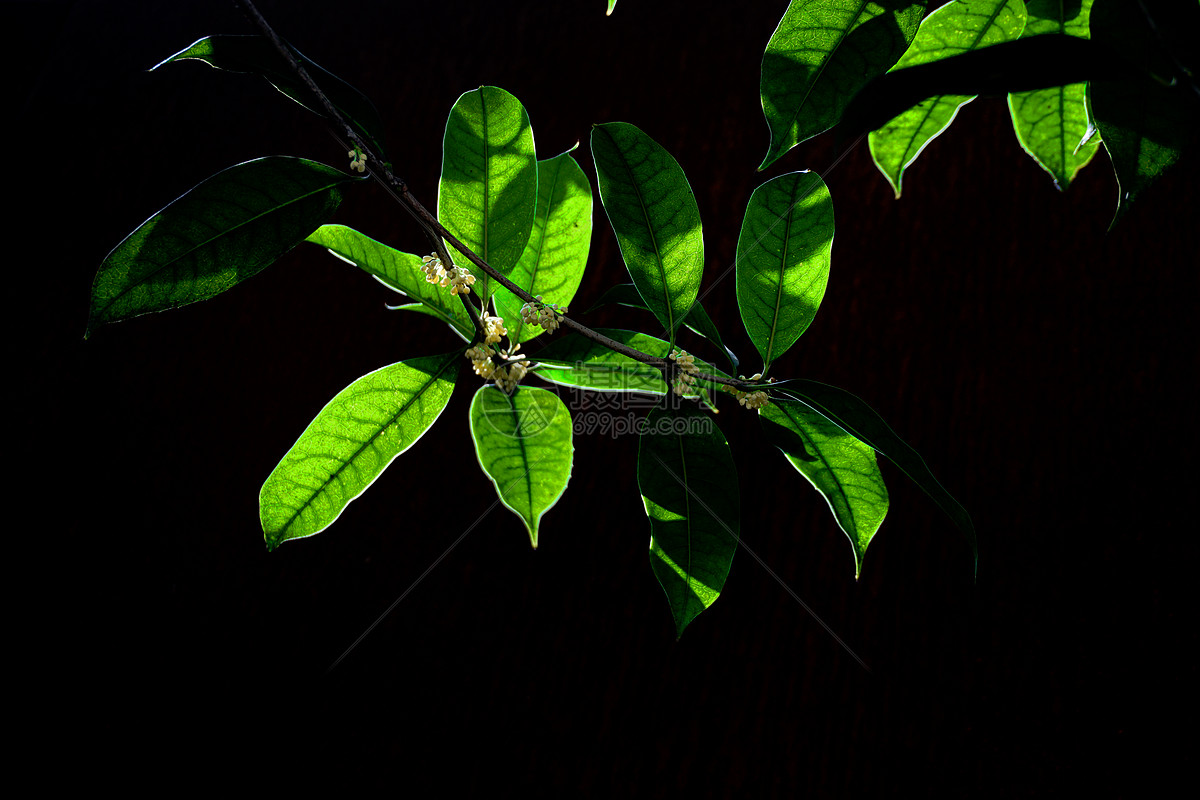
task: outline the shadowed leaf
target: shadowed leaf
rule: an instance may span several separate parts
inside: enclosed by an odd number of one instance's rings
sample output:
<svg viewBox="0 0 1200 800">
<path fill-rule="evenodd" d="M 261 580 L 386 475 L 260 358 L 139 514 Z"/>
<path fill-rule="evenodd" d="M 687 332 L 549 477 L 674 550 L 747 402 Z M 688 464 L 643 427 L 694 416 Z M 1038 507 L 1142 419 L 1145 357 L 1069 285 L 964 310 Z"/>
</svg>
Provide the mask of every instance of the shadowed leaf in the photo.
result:
<svg viewBox="0 0 1200 800">
<path fill-rule="evenodd" d="M 357 231 L 342 225 L 323 225 L 307 237 L 306 241 L 328 249 L 330 253 L 362 269 L 390 288 L 417 301 L 420 309 L 446 322 L 459 334 L 469 340 L 474 334 L 473 324 L 460 299 L 447 288 L 426 281 L 421 257 L 396 250 L 372 239 Z M 396 308 L 408 309 L 412 307 L 400 305 Z"/>
<path fill-rule="evenodd" d="M 1200 92 L 1197 88 L 1200 62 L 1195 55 L 1197 34 L 1200 30 L 1200 4 L 1187 2 L 1145 2 L 1145 14 L 1139 4 L 1095 0 L 1091 17 L 1091 34 L 1094 41 L 1119 51 L 1127 60 L 1145 67 L 1147 74 L 1132 81 L 1095 80 L 1091 87 L 1092 107 L 1104 147 L 1111 158 L 1119 185 L 1118 204 L 1112 225 L 1126 213 L 1133 202 L 1189 149 L 1195 147 L 1200 136 Z"/>
<path fill-rule="evenodd" d="M 911 45 L 894 67 L 896 71 L 948 58 L 969 51 L 1017 39 L 1024 28 L 1026 15 L 1022 0 L 957 0 L 934 11 L 921 25 Z M 868 140 L 872 158 L 899 198 L 904 171 L 919 155 L 927 145 L 950 125 L 962 106 L 974 99 L 974 95 L 944 95 L 924 100 L 870 134 Z"/>
<path fill-rule="evenodd" d="M 170 309 L 214 297 L 266 268 L 307 236 L 334 212 L 341 201 L 341 188 L 356 179 L 322 164 L 298 158 L 267 157 L 232 166 L 202 182 L 139 226 L 104 259 L 93 283 L 89 325 L 119 321 L 143 314 Z"/>
<path fill-rule="evenodd" d="M 581 282 L 589 251 L 592 231 L 592 192 L 587 177 L 568 152 L 537 163 L 538 193 L 535 218 L 528 242 L 516 267 L 508 277 L 531 294 L 565 308 L 570 304 Z M 524 302 L 504 286 L 496 288 L 495 304 L 498 315 L 504 319 L 508 335 L 514 343 L 526 342 L 544 332 L 540 326 L 526 324 L 519 313 Z"/>
<path fill-rule="evenodd" d="M 534 221 L 538 184 L 537 165 L 533 135 L 528 115 L 518 99 L 500 87 L 484 86 L 465 93 L 455 102 L 446 124 L 437 211 L 439 220 L 453 235 L 501 274 L 508 278 L 516 267 L 529 239 Z M 486 274 L 480 273 L 474 290 L 486 301 L 494 289 Z"/>
<path fill-rule="evenodd" d="M 838 524 L 850 540 L 855 558 L 855 578 L 859 578 L 866 549 L 883 521 L 888 509 L 888 494 L 876 460 L 875 451 L 802 403 L 785 401 L 768 404 L 759 413 L 767 439 L 777 446 L 788 460 L 825 498 Z"/>
<path fill-rule="evenodd" d="M 802 335 L 816 315 L 827 285 L 834 230 L 834 213 L 830 193 L 818 174 L 809 172 L 797 172 L 779 176 L 758 187 L 750 197 L 737 244 L 736 289 L 739 310 L 748 334 L 763 359 L 763 374 Z"/>
<path fill-rule="evenodd" d="M 203 38 L 152 67 L 152 71 L 166 64 L 187 60 L 199 60 L 221 70 L 260 75 L 279 91 L 310 111 L 324 118 L 330 118 L 320 100 L 303 84 L 272 43 L 262 36 L 218 35 Z M 355 88 L 291 48 L 301 65 L 342 116 L 354 126 L 379 158 L 387 159 L 383 146 L 382 121 L 377 110 L 368 98 Z"/>
<path fill-rule="evenodd" d="M 661 395 L 666 394 L 668 388 L 659 369 L 612 350 L 577 333 L 571 333 L 552 342 L 532 355 L 539 364 L 533 370 L 538 377 L 552 384 L 577 387 L 604 392 L 641 392 Z M 598 328 L 596 332 L 647 354 L 666 357 L 670 345 L 661 339 L 633 331 Z M 720 370 L 700 359 L 695 359 L 695 363 L 701 372 L 726 377 Z"/>
<path fill-rule="evenodd" d="M 696 200 L 681 167 L 669 153 L 634 125 L 619 122 L 594 126 L 591 145 L 597 173 L 600 197 L 613 228 L 626 266 L 647 307 L 657 318 L 672 341 L 696 299 L 702 277 L 704 260 L 703 234 Z"/>
<path fill-rule="evenodd" d="M 818 412 L 857 439 L 891 460 L 947 514 L 967 538 L 977 569 L 978 555 L 975 530 L 969 514 L 936 479 L 919 453 L 899 437 L 877 413 L 858 397 L 842 389 L 806 379 L 796 379 L 778 383 L 773 389 L 773 393 L 783 393 Z M 777 398 L 771 402 L 784 403 L 788 401 Z"/>
<path fill-rule="evenodd" d="M 762 106 L 772 136 L 768 152 L 759 170 L 767 168 L 793 146 L 835 126 L 851 97 L 869 80 L 890 68 L 913 40 L 925 10 L 926 1 L 869 2 L 865 0 L 792 0 L 770 40 L 763 55 L 760 86 Z"/>
<path fill-rule="evenodd" d="M 684 325 L 694 332 L 707 339 L 722 351 L 734 371 L 738 368 L 740 362 L 734 353 L 725 345 L 719 332 L 711 318 L 698 300 L 693 305 L 684 320 Z M 644 310 L 649 310 L 635 286 L 630 283 L 615 285 L 606 290 L 593 306 L 589 310 L 589 312 L 611 303 Z"/>
<path fill-rule="evenodd" d="M 640 436 L 637 477 L 651 529 L 650 558 L 652 568 L 666 595 L 679 637 L 691 621 L 715 601 L 723 587 L 739 540 L 740 506 L 737 471 L 728 444 L 709 413 L 689 404 L 676 409 L 655 409 L 647 416 Z"/>
<path fill-rule="evenodd" d="M 1082 82 L 1008 94 L 1008 102 L 1015 131 L 1022 146 L 1053 179 L 1059 190 L 1065 190 L 1078 172 L 1091 161 L 1099 147 L 1098 139 L 1083 143 L 1091 127 L 1087 105 L 1087 85 Z M 1059 34 L 1086 39 L 1089 35 L 1088 20 L 1092 0 L 1027 0 L 1028 21 L 1022 35 L 1023 39 L 1046 34 Z"/>
</svg>

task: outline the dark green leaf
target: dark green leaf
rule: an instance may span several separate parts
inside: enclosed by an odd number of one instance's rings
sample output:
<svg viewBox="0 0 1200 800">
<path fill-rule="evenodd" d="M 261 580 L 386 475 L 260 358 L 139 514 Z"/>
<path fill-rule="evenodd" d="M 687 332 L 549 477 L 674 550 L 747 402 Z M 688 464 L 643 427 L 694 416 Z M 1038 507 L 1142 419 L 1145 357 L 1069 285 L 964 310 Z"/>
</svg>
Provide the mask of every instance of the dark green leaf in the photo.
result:
<svg viewBox="0 0 1200 800">
<path fill-rule="evenodd" d="M 372 239 L 357 231 L 342 225 L 323 225 L 307 237 L 306 241 L 326 248 L 334 255 L 362 269 L 390 288 L 417 301 L 431 314 L 445 321 L 462 336 L 469 340 L 474 335 L 474 326 L 460 299 L 447 288 L 426 281 L 420 257 L 396 250 Z"/>
<path fill-rule="evenodd" d="M 793 397 L 818 412 L 850 434 L 888 458 L 933 499 L 960 529 L 967 538 L 977 567 L 978 555 L 974 526 L 967 512 L 936 479 L 918 452 L 900 438 L 876 412 L 860 399 L 847 391 L 811 380 L 795 379 L 780 383 L 775 390 Z M 777 398 L 771 401 L 778 404 L 788 401 Z"/>
<path fill-rule="evenodd" d="M 733 370 L 737 370 L 740 362 L 736 355 L 725 345 L 715 324 L 698 299 L 684 319 L 684 325 L 716 345 L 723 353 L 729 362 Z M 649 310 L 635 286 L 630 283 L 615 285 L 609 288 L 591 308 L 589 312 L 608 304 L 613 303 L 643 310 Z"/>
<path fill-rule="evenodd" d="M 361 377 L 333 398 L 321 411 L 266 480 L 260 493 L 260 516 L 267 546 L 270 551 L 285 541 L 317 534 L 335 521 L 347 505 L 369 487 L 396 457 L 412 446 L 437 419 L 450 399 L 462 353 L 455 351 L 445 355 L 411 359 L 388 366 Z"/>
<path fill-rule="evenodd" d="M 1097 43 L 1111 47 L 1133 63 L 1144 66 L 1147 74 L 1135 80 L 1093 82 L 1091 89 L 1092 107 L 1105 149 L 1112 160 L 1119 185 L 1118 207 L 1112 224 L 1121 218 L 1139 195 L 1180 159 L 1184 151 L 1197 145 L 1200 116 L 1196 74 L 1200 74 L 1200 65 L 1194 56 L 1196 40 L 1200 32 L 1200 4 L 1184 2 L 1147 2 L 1143 4 L 1095 0 L 1091 17 L 1091 36 Z M 1177 58 L 1190 58 L 1189 64 L 1178 63 Z"/>
<path fill-rule="evenodd" d="M 647 417 L 640 437 L 637 476 L 651 530 L 650 557 L 652 569 L 665 592 L 679 637 L 690 622 L 716 600 L 724 585 L 739 540 L 740 524 L 740 501 L 737 472 L 727 442 L 709 413 L 689 404 L 677 409 L 654 409 Z"/>
<path fill-rule="evenodd" d="M 205 180 L 143 223 L 109 254 L 100 267 L 93 286 L 89 325 L 118 321 L 211 298 L 266 268 L 307 236 L 334 212 L 341 200 L 341 186 L 357 180 L 322 164 L 298 158 L 268 157 L 233 166 Z"/>
<path fill-rule="evenodd" d="M 156 69 L 166 64 L 191 59 L 202 61 L 215 68 L 232 72 L 257 74 L 263 77 L 278 90 L 305 108 L 324 118 L 329 116 L 320 101 L 300 80 L 271 42 L 261 36 L 217 35 L 203 38 L 151 68 Z M 382 121 L 376 109 L 369 99 L 355 88 L 291 48 L 301 65 L 342 116 L 354 126 L 379 158 L 385 158 Z"/>
<path fill-rule="evenodd" d="M 531 356 L 539 363 L 533 370 L 538 377 L 555 385 L 571 386 L 605 392 L 640 392 L 662 395 L 667 393 L 667 386 L 657 368 L 616 352 L 577 333 L 572 333 L 555 340 Z M 631 331 L 599 328 L 595 331 L 647 354 L 666 357 L 670 349 L 667 342 L 648 335 Z M 722 372 L 699 358 L 694 361 L 702 372 L 723 376 Z"/>
<path fill-rule="evenodd" d="M 531 294 L 542 296 L 544 300 L 565 308 L 572 301 L 581 281 L 589 252 L 592 228 L 592 192 L 587 177 L 568 152 L 537 163 L 538 193 L 535 219 L 527 245 L 516 267 L 508 277 Z M 504 319 L 508 335 L 514 344 L 534 339 L 544 331 L 540 326 L 525 324 L 519 311 L 525 302 L 502 286 L 496 289 L 495 304 L 498 315 Z"/>
<path fill-rule="evenodd" d="M 759 170 L 765 169 L 792 147 L 836 125 L 850 98 L 867 82 L 893 65 L 913 40 L 925 10 L 926 0 L 899 0 L 885 4 L 863 0 L 792 0 L 769 42 L 763 56 L 760 89 L 762 105 L 772 135 L 769 150 Z"/>
<path fill-rule="evenodd" d="M 1026 15 L 1022 0 L 957 0 L 934 11 L 922 24 L 911 45 L 894 67 L 896 71 L 952 57 L 965 52 L 1017 39 L 1025 27 Z M 960 107 L 974 99 L 974 95 L 940 95 L 926 100 L 899 115 L 868 137 L 872 158 L 899 198 L 904 170 L 915 160 L 927 144 L 943 132 L 952 122 Z"/>
<path fill-rule="evenodd" d="M 760 410 L 760 419 L 769 440 L 779 448 L 791 464 L 824 496 L 839 525 L 851 542 L 855 560 L 855 578 L 859 578 L 866 549 L 885 518 L 889 506 L 887 490 L 878 467 L 874 450 L 802 403 L 784 401 L 769 404 Z"/>
<path fill-rule="evenodd" d="M 538 191 L 538 175 L 533 135 L 528 115 L 518 99 L 501 88 L 484 86 L 463 94 L 454 104 L 446 124 L 438 199 L 438 219 L 453 235 L 496 270 L 507 277 L 514 271 L 528 242 L 533 225 Z M 485 303 L 494 289 L 486 274 L 476 274 L 478 285 L 474 288 Z"/>
<path fill-rule="evenodd" d="M 1016 133 L 1022 146 L 1054 180 L 1059 189 L 1065 190 L 1078 172 L 1091 161 L 1099 147 L 1099 140 L 1083 142 L 1091 127 L 1088 115 L 1086 83 L 1078 82 L 1046 88 L 1008 94 L 1008 102 Z M 1023 39 L 1046 34 L 1060 34 L 1086 39 L 1089 35 L 1088 21 L 1092 0 L 1027 0 L 1028 21 L 1022 35 Z"/>
<path fill-rule="evenodd" d="M 520 387 L 510 396 L 493 386 L 484 386 L 477 391 L 470 409 L 471 431 L 480 465 L 495 487 L 501 502 L 524 522 L 534 548 L 538 547 L 538 534 L 540 518 L 555 505 L 566 489 L 573 463 L 573 427 L 570 412 L 554 392 L 534 387 Z"/>
<path fill-rule="evenodd" d="M 748 334 L 763 359 L 762 374 L 766 375 L 772 364 L 800 337 L 815 317 L 827 285 L 834 230 L 834 213 L 830 193 L 818 174 L 806 171 L 782 175 L 759 186 L 750 197 L 737 245 L 736 288 L 739 309 Z"/>
<path fill-rule="evenodd" d="M 608 123 L 593 127 L 591 141 L 601 200 L 614 230 L 626 266 L 647 307 L 657 318 L 673 343 L 676 332 L 697 298 L 704 265 L 703 234 L 696 200 L 681 167 L 669 153 L 635 126 L 627 123 Z"/>
</svg>

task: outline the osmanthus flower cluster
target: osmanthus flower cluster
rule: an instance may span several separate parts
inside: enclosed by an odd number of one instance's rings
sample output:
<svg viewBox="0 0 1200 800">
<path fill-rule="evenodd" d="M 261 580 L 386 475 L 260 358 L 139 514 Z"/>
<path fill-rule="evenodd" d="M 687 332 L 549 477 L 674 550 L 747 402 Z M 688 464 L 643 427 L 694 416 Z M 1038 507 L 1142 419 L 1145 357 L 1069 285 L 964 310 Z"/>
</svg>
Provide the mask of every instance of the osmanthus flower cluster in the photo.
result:
<svg viewBox="0 0 1200 800">
<path fill-rule="evenodd" d="M 469 294 L 476 279 L 467 268 L 452 265 L 449 269 L 445 268 L 437 254 L 433 253 L 422 257 L 423 269 L 428 283 L 435 283 L 442 287 L 451 287 L 451 295 Z"/>
<path fill-rule="evenodd" d="M 761 409 L 769 403 L 770 398 L 767 392 L 762 390 L 747 392 L 728 385 L 721 385 L 722 390 L 732 393 L 743 407 L 754 410 Z M 748 379 L 744 376 L 738 376 L 742 381 L 749 382 L 759 381 L 762 377 L 762 373 L 756 373 Z M 773 378 L 768 381 L 774 382 Z"/>
<path fill-rule="evenodd" d="M 476 374 L 486 379 L 494 380 L 496 387 L 510 396 L 529 369 L 529 361 L 518 355 L 510 356 L 492 346 L 498 344 L 507 332 L 503 325 L 503 318 L 484 314 L 481 319 L 485 337 L 483 343 L 471 347 L 463 353 L 471 362 Z M 498 366 L 495 360 L 498 357 L 502 360 Z"/>
<path fill-rule="evenodd" d="M 541 295 L 536 295 L 533 301 L 525 303 L 520 310 L 521 317 L 526 324 L 539 326 L 550 333 L 559 328 L 561 315 L 569 312 L 565 306 L 560 308 L 557 304 L 544 302 Z"/>
<path fill-rule="evenodd" d="M 352 381 L 327 404 L 268 476 L 259 495 L 260 522 L 268 549 L 323 531 L 440 418 L 458 384 L 464 356 L 483 380 L 471 400 L 470 427 L 480 468 L 537 547 L 541 521 L 566 491 L 574 458 L 572 414 L 552 388 L 647 394 L 661 399 L 639 430 L 638 485 L 648 519 L 652 568 L 666 595 L 678 634 L 721 594 L 741 530 L 738 478 L 729 443 L 700 403 L 722 388 L 760 416 L 764 433 L 827 501 L 853 548 L 855 573 L 888 508 L 887 493 L 875 459 L 877 447 L 928 492 L 975 543 L 970 519 L 913 452 L 864 402 L 840 389 L 800 378 L 757 385 L 813 321 L 826 287 L 834 229 L 832 200 L 822 178 L 811 172 L 790 172 L 764 182 L 749 196 L 735 252 L 718 255 L 736 264 L 735 287 L 741 321 L 764 366 L 752 379 L 731 379 L 740 364 L 698 299 L 705 266 L 704 235 L 694 192 L 675 158 L 632 123 L 594 124 L 589 142 L 600 197 L 631 283 L 614 283 L 608 291 L 654 316 L 653 334 L 626 328 L 590 329 L 572 317 L 569 333 L 555 335 L 581 284 L 592 236 L 594 190 L 570 151 L 539 160 L 527 111 L 505 90 L 487 85 L 459 96 L 447 120 L 435 218 L 392 173 L 373 117 L 347 118 L 345 110 L 371 107 L 349 84 L 330 81 L 315 92 L 352 143 L 350 174 L 304 158 L 267 157 L 232 166 L 181 196 L 121 242 L 103 262 L 93 285 L 89 328 L 207 299 L 264 269 L 301 242 L 310 242 L 365 271 L 411 301 L 395 307 L 439 319 L 453 331 L 440 355 L 408 356 Z M 474 274 L 437 256 L 408 254 L 329 220 L 347 191 L 363 191 L 369 152 L 375 179 L 388 185 L 433 240 L 449 242 L 480 270 Z M 244 45 L 256 52 L 227 62 L 211 40 L 202 40 L 162 63 L 194 58 L 237 71 L 258 63 L 274 83 L 298 72 L 264 20 L 254 12 L 265 36 Z M 684 350 L 679 340 L 693 335 L 729 363 L 730 374 Z M 291 97 L 310 91 L 300 75 L 286 89 Z M 731 289 L 713 274 L 709 291 Z"/>
</svg>

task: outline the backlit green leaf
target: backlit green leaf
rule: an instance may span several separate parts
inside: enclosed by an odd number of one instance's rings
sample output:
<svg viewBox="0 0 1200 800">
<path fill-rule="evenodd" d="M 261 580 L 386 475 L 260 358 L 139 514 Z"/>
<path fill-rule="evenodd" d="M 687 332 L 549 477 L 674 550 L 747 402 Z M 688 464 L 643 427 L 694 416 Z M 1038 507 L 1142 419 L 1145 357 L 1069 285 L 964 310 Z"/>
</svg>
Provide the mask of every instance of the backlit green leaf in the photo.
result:
<svg viewBox="0 0 1200 800">
<path fill-rule="evenodd" d="M 447 288 L 426 281 L 420 257 L 393 249 L 343 225 L 323 225 L 307 237 L 306 241 L 326 248 L 334 255 L 359 267 L 390 288 L 419 302 L 433 315 L 445 321 L 461 335 L 469 340 L 474 332 L 473 324 L 460 299 Z"/>
<path fill-rule="evenodd" d="M 604 392 L 640 392 L 662 395 L 668 391 L 660 371 L 655 367 L 614 351 L 577 333 L 572 333 L 555 340 L 542 349 L 530 354 L 539 364 L 533 370 L 538 377 L 556 385 L 571 386 Z M 669 344 L 661 339 L 633 331 L 600 328 L 595 331 L 646 354 L 666 357 L 669 351 Z M 722 372 L 701 359 L 694 359 L 700 371 L 713 375 L 724 376 Z"/>
<path fill-rule="evenodd" d="M 967 538 L 977 568 L 978 556 L 975 530 L 969 514 L 936 479 L 919 453 L 899 437 L 877 413 L 858 397 L 842 389 L 806 379 L 795 379 L 780 383 L 773 393 L 781 392 L 801 402 L 819 413 L 862 442 L 889 459 L 934 500 L 937 505 L 951 518 Z M 787 401 L 776 398 L 772 402 L 781 403 Z"/>
<path fill-rule="evenodd" d="M 647 307 L 657 318 L 672 341 L 697 297 L 704 266 L 703 236 L 697 203 L 681 167 L 669 153 L 634 125 L 619 122 L 594 126 L 591 145 L 598 178 L 600 197 L 613 228 L 626 266 Z"/>
<path fill-rule="evenodd" d="M 747 331 L 763 360 L 763 374 L 799 338 L 815 317 L 827 285 L 834 230 L 834 216 L 831 195 L 819 175 L 806 171 L 782 175 L 759 186 L 750 198 L 738 240 L 736 263 L 736 289 L 739 309 Z"/>
<path fill-rule="evenodd" d="M 445 131 L 437 213 L 440 221 L 453 235 L 500 273 L 508 277 L 516 267 L 529 239 L 535 216 L 538 180 L 534 140 L 528 115 L 518 99 L 500 87 L 484 86 L 461 95 L 450 112 Z M 485 274 L 476 274 L 478 285 L 473 288 L 486 302 L 494 288 Z"/>
<path fill-rule="evenodd" d="M 709 340 L 722 351 L 734 371 L 738 368 L 740 362 L 736 355 L 725 345 L 719 332 L 711 318 L 698 299 L 684 319 L 684 325 L 696 333 Z M 649 310 L 633 283 L 614 285 L 604 292 L 589 311 L 594 310 L 607 304 L 613 303 L 643 310 Z"/>
<path fill-rule="evenodd" d="M 186 60 L 200 60 L 215 68 L 232 72 L 259 74 L 282 93 L 310 111 L 324 118 L 330 117 L 319 99 L 303 84 L 272 43 L 262 36 L 218 35 L 203 38 L 151 68 L 156 69 L 166 64 Z M 368 98 L 352 86 L 292 49 L 298 61 L 342 116 L 355 127 L 378 157 L 384 158 L 382 122 L 377 110 Z"/>
<path fill-rule="evenodd" d="M 689 403 L 677 409 L 655 409 L 647 416 L 639 439 L 638 482 L 651 529 L 650 556 L 652 568 L 666 594 L 679 637 L 691 621 L 715 601 L 723 588 L 740 535 L 740 500 L 737 472 L 728 444 L 710 414 Z"/>
<path fill-rule="evenodd" d="M 537 163 L 538 193 L 535 219 L 528 242 L 517 266 L 508 277 L 531 294 L 541 296 L 546 301 L 565 307 L 572 301 L 581 281 L 589 252 L 592 228 L 592 192 L 587 177 L 568 152 Z M 543 333 L 541 326 L 525 324 L 519 311 L 525 302 L 503 286 L 496 289 L 495 302 L 497 314 L 504 319 L 508 335 L 514 343 L 525 342 Z"/>
<path fill-rule="evenodd" d="M 767 46 L 763 56 L 760 87 L 762 104 L 771 135 L 769 150 L 759 170 L 765 169 L 792 147 L 836 125 L 847 103 L 864 84 L 893 65 L 913 40 L 925 10 L 926 0 L 901 0 L 886 3 L 864 0 L 792 0 Z"/>
<path fill-rule="evenodd" d="M 777 446 L 788 460 L 825 498 L 839 525 L 851 542 L 855 560 L 855 577 L 859 578 L 866 549 L 883 521 L 888 509 L 888 493 L 878 466 L 874 450 L 802 403 L 776 400 L 759 411 L 768 440 Z"/>
<path fill-rule="evenodd" d="M 333 398 L 321 411 L 266 480 L 260 492 L 260 517 L 268 550 L 288 540 L 317 534 L 335 521 L 349 503 L 367 489 L 396 457 L 412 446 L 437 419 L 450 399 L 462 353 L 457 351 L 445 355 L 411 359 L 385 367 L 361 377 Z"/>
<path fill-rule="evenodd" d="M 894 67 L 896 71 L 950 57 L 965 52 L 1017 39 L 1025 27 L 1026 13 L 1022 0 L 956 0 L 934 11 L 921 25 L 911 45 Z M 929 143 L 949 126 L 962 106 L 974 99 L 974 95 L 940 95 L 925 100 L 896 117 L 880 129 L 871 133 L 868 139 L 873 160 L 900 197 L 903 172 Z"/>
<path fill-rule="evenodd" d="M 106 257 L 96 276 L 92 290 L 89 330 L 97 323 L 114 322 L 211 298 L 260 272 L 301 241 L 333 213 L 341 201 L 341 187 L 357 179 L 314 161 L 286 157 L 267 157 L 232 166 L 202 182 L 139 226 Z"/>
<path fill-rule="evenodd" d="M 1044 89 L 1008 94 L 1008 102 L 1016 133 L 1022 146 L 1053 179 L 1060 189 L 1065 190 L 1078 172 L 1091 161 L 1100 146 L 1096 138 L 1083 144 L 1090 128 L 1086 99 L 1087 83 L 1074 83 Z M 1088 23 L 1092 0 L 1026 0 L 1028 20 L 1021 38 L 1047 34 L 1064 34 L 1086 39 L 1089 35 Z"/>
<path fill-rule="evenodd" d="M 570 412 L 554 393 L 541 388 L 521 386 L 510 396 L 490 384 L 477 390 L 470 409 L 470 425 L 477 455 L 482 469 L 495 486 L 501 502 L 524 522 L 534 548 L 538 546 L 539 523 L 543 515 L 557 502 L 564 492 L 571 474 L 573 459 L 573 428 Z"/>
</svg>

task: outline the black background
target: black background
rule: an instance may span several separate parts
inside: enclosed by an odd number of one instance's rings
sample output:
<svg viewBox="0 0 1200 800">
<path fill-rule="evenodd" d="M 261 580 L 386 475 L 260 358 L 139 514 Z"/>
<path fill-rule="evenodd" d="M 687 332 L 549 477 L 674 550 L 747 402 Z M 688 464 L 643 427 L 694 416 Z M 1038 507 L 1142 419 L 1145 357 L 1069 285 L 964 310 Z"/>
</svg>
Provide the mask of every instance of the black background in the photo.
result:
<svg viewBox="0 0 1200 800">
<path fill-rule="evenodd" d="M 17 324 L 7 343 L 17 413 L 9 485 L 13 549 L 13 660 L 29 670 L 22 764 L 72 764 L 57 777 L 125 782 L 240 778 L 251 765 L 280 780 L 331 770 L 351 782 L 380 774 L 396 790 L 538 788 L 568 795 L 1054 796 L 1087 788 L 1104 796 L 1135 796 L 1187 755 L 1180 725 L 1194 710 L 1194 610 L 1186 571 L 1192 542 L 1197 217 L 1194 163 L 1175 170 L 1109 235 L 1117 187 L 1103 154 L 1062 194 L 1017 144 L 1001 99 L 975 101 L 909 171 L 897 201 L 861 143 L 848 153 L 834 132 L 800 146 L 762 175 L 755 172 L 769 141 L 757 93 L 760 56 L 787 2 L 711 5 L 623 0 L 609 19 L 602 2 L 496 3 L 261 2 L 261 9 L 299 50 L 372 96 L 384 118 L 396 171 L 433 207 L 444 120 L 457 96 L 484 83 L 506 87 L 526 105 L 542 158 L 570 149 L 594 179 L 587 139 L 593 122 L 632 121 L 676 156 L 691 181 L 705 226 L 707 307 L 751 370 L 753 349 L 739 324 L 730 267 L 747 198 L 763 179 L 801 168 L 825 172 L 838 221 L 830 285 L 817 321 L 775 370 L 840 385 L 866 399 L 907 438 L 975 517 L 981 547 L 977 582 L 965 541 L 925 496 L 885 463 L 893 506 L 856 583 L 850 549 L 819 496 L 757 434 L 754 417 L 730 405 L 718 416 L 740 467 L 743 539 L 809 608 L 803 607 L 744 551 L 737 556 L 722 596 L 676 643 L 669 612 L 647 563 L 648 526 L 634 479 L 635 438 L 577 437 L 574 474 L 534 553 L 518 520 L 501 508 L 475 460 L 465 421 L 474 379 L 467 374 L 442 419 L 324 534 L 266 553 L 256 513 L 260 483 L 324 403 L 358 376 L 403 358 L 446 351 L 458 340 L 433 319 L 384 311 L 392 295 L 364 274 L 306 244 L 239 288 L 200 305 L 103 328 L 83 342 L 91 281 L 104 255 L 144 219 L 213 172 L 254 157 L 290 153 L 345 168 L 346 156 L 321 123 L 259 80 L 185 62 L 150 74 L 145 68 L 207 34 L 251 31 L 232 4 L 216 2 L 5 3 L 10 121 L 8 291 Z M 410 252 L 427 247 L 406 215 L 374 186 L 349 196 L 335 219 Z M 598 198 L 589 272 L 572 308 L 582 310 L 626 274 Z M 582 318 L 588 325 L 654 326 L 649 315 L 611 309 Z M 438 565 L 329 673 L 329 666 L 436 561 Z M 816 620 L 817 616 L 871 669 L 868 673 Z"/>
</svg>

